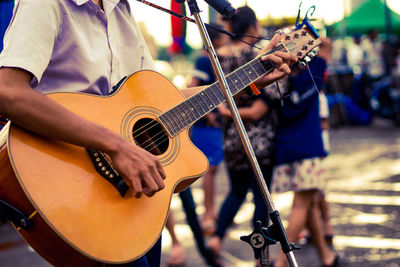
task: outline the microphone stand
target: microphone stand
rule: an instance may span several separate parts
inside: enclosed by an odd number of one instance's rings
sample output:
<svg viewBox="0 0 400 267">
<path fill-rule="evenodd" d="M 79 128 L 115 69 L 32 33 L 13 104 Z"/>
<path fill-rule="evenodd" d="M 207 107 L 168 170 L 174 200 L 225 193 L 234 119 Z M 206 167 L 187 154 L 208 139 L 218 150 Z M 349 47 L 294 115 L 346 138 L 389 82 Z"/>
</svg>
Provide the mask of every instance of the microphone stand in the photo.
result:
<svg viewBox="0 0 400 267">
<path fill-rule="evenodd" d="M 298 267 L 293 251 L 296 247 L 289 243 L 284 229 L 280 219 L 279 214 L 274 205 L 259 165 L 242 121 L 227 82 L 208 34 L 205 26 L 200 16 L 200 10 L 197 4 L 196 0 L 186 0 L 190 11 L 194 17 L 204 44 L 208 52 L 213 68 L 226 99 L 241 140 L 251 164 L 266 205 L 268 207 L 269 213 L 272 223 L 272 227 L 262 227 L 261 222 L 258 222 L 253 233 L 248 236 L 241 237 L 241 240 L 249 243 L 253 249 L 257 259 L 261 257 L 261 266 L 266 267 L 269 265 L 268 245 L 274 244 L 279 240 L 282 250 L 286 254 L 290 267 Z"/>
</svg>

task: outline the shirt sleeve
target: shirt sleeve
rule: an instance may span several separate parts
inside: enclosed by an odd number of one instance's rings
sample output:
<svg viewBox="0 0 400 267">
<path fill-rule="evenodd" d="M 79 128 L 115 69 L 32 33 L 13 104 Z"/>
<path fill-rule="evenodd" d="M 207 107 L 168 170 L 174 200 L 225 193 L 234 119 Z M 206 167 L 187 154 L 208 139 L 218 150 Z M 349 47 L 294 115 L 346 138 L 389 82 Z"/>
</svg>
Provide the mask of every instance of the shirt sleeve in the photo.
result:
<svg viewBox="0 0 400 267">
<path fill-rule="evenodd" d="M 23 69 L 29 72 L 34 76 L 31 84 L 34 88 L 39 83 L 42 76 L 50 61 L 54 44 L 58 34 L 60 19 L 60 14 L 57 1 L 53 0 L 20 0 L 16 2 L 13 16 L 4 38 L 4 48 L 0 56 L 0 67 L 14 67 Z"/>
</svg>

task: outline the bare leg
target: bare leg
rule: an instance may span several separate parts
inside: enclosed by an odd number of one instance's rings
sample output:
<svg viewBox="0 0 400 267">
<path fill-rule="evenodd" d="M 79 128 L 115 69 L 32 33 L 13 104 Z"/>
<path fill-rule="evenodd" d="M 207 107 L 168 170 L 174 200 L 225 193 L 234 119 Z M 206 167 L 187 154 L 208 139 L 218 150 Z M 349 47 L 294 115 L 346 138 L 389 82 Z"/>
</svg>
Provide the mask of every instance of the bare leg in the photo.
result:
<svg viewBox="0 0 400 267">
<path fill-rule="evenodd" d="M 320 198 L 315 198 L 311 205 L 312 205 L 308 215 L 307 226 L 310 231 L 312 240 L 316 246 L 321 260 L 323 265 L 327 265 L 332 264 L 335 258 L 335 253 L 329 248 L 324 235 L 323 225 L 322 223 L 321 216 L 319 208 Z"/>
<path fill-rule="evenodd" d="M 216 217 L 216 213 L 214 207 L 215 184 L 214 178 L 218 167 L 216 166 L 210 166 L 209 170 L 208 171 L 203 177 L 204 202 L 205 208 L 205 212 L 203 218 L 206 219 L 215 219 Z"/>
<path fill-rule="evenodd" d="M 319 201 L 319 207 L 323 224 L 323 228 L 325 236 L 326 237 L 332 237 L 334 232 L 333 228 L 330 222 L 329 204 L 327 201 L 323 192 L 321 192 L 321 195 Z M 329 241 L 332 242 L 332 241 L 333 240 Z"/>
<path fill-rule="evenodd" d="M 168 256 L 167 264 L 171 266 L 176 266 L 183 265 L 185 260 L 185 252 L 176 235 L 174 227 L 175 227 L 175 221 L 172 210 L 170 210 L 166 223 L 166 227 L 171 237 L 172 241 L 172 245 L 169 257 Z"/>
<path fill-rule="evenodd" d="M 295 191 L 291 213 L 289 217 L 289 223 L 287 229 L 287 236 L 289 241 L 293 242 L 297 241 L 300 231 L 305 228 L 308 214 L 312 204 L 312 200 L 314 191 L 312 190 L 296 192 Z M 274 267 L 288 266 L 286 255 L 281 252 L 278 259 L 275 263 Z"/>
<path fill-rule="evenodd" d="M 298 238 L 300 231 L 304 229 L 307 225 L 313 239 L 317 247 L 321 260 L 324 265 L 332 264 L 335 258 L 335 254 L 328 246 L 324 237 L 322 226 L 321 216 L 318 208 L 315 204 L 315 198 L 316 190 L 307 190 L 305 191 L 295 192 L 292 209 L 289 219 L 289 224 L 287 228 L 287 234 L 289 242 L 296 242 Z M 275 267 L 288 266 L 286 255 L 281 253 L 275 264 Z"/>
<path fill-rule="evenodd" d="M 214 207 L 215 191 L 215 175 L 217 170 L 217 166 L 210 166 L 208 171 L 203 177 L 204 202 L 205 208 L 205 212 L 202 219 L 202 225 L 205 235 L 212 235 L 215 230 L 215 222 L 217 215 Z"/>
</svg>

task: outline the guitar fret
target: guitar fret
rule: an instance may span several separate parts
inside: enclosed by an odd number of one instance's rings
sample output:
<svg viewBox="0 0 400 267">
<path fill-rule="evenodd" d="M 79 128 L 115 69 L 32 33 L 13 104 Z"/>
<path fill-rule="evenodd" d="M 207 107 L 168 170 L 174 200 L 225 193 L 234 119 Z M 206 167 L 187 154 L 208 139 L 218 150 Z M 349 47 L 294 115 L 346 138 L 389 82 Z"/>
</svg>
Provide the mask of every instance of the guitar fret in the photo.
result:
<svg viewBox="0 0 400 267">
<path fill-rule="evenodd" d="M 189 125 L 191 123 L 190 118 L 187 114 L 185 110 L 182 106 L 182 104 L 180 104 L 176 106 L 176 108 L 178 111 L 180 115 L 183 119 L 183 123 L 185 127 L 186 126 L 185 124 Z"/>
<path fill-rule="evenodd" d="M 254 64 L 259 66 L 263 69 L 261 70 L 262 74 L 266 74 L 265 73 L 270 71 L 271 70 L 267 70 L 263 64 L 262 65 L 261 59 L 256 59 L 254 62 Z"/>
<path fill-rule="evenodd" d="M 266 71 L 266 73 L 272 71 L 275 67 L 275 65 L 270 61 L 262 61 L 260 62 L 264 67 L 264 68 Z"/>
<path fill-rule="evenodd" d="M 220 98 L 219 100 L 218 96 L 211 87 L 209 87 L 205 90 L 208 90 L 209 95 L 213 96 L 211 98 L 211 99 L 215 107 L 217 107 L 220 103 Z"/>
<path fill-rule="evenodd" d="M 179 131 L 179 129 L 178 129 L 176 124 L 172 118 L 174 116 L 170 116 L 173 115 L 172 112 L 173 111 L 169 112 L 168 112 L 167 116 L 166 116 L 169 122 L 169 123 L 171 126 L 172 131 L 171 132 L 172 136 L 178 133 Z"/>
<path fill-rule="evenodd" d="M 236 77 L 236 79 L 234 80 L 237 85 L 239 81 L 242 85 L 238 88 L 242 88 L 246 87 L 246 86 L 241 79 L 237 72 L 236 71 L 232 73 L 232 77 L 234 74 Z"/>
<path fill-rule="evenodd" d="M 201 114 L 203 115 L 207 113 L 207 109 L 204 109 L 204 104 L 208 105 L 207 104 L 207 102 L 206 104 L 200 95 L 200 92 L 198 95 L 197 93 L 194 97 L 196 101 L 201 109 L 202 113 Z"/>
<path fill-rule="evenodd" d="M 251 67 L 250 67 L 247 65 L 243 67 L 244 72 L 250 80 L 250 83 L 254 81 L 258 78 L 257 74 L 252 71 Z"/>
<path fill-rule="evenodd" d="M 177 116 L 175 109 L 173 109 L 175 108 L 171 109 L 171 112 L 173 116 L 172 117 L 172 118 L 174 122 L 178 128 L 178 131 L 180 127 L 181 129 L 183 125 L 182 124 L 181 120 L 179 118 L 179 113 Z"/>
<path fill-rule="evenodd" d="M 228 82 L 230 90 L 231 90 L 232 95 L 236 94 L 239 90 L 239 89 L 241 89 L 236 86 L 237 82 L 236 84 L 228 75 L 226 78 Z M 230 85 L 229 83 L 230 81 Z M 234 88 L 234 92 L 233 90 Z"/>
<path fill-rule="evenodd" d="M 224 93 L 223 95 L 222 90 L 219 84 L 220 83 L 214 83 L 210 88 L 215 94 L 216 95 L 219 102 L 219 104 L 223 102 L 225 98 L 224 97 Z"/>
<path fill-rule="evenodd" d="M 206 113 L 214 106 L 211 100 L 208 96 L 206 92 L 205 91 L 204 89 L 200 94 L 202 97 L 203 102 L 206 103 Z"/>
<path fill-rule="evenodd" d="M 193 112 L 194 108 L 192 107 L 193 108 L 189 108 L 188 103 L 187 105 L 188 101 L 185 101 L 181 103 L 184 105 L 185 105 L 187 111 L 190 112 L 190 115 L 189 115 L 192 122 L 195 121 L 196 121 L 197 118 L 196 117 L 194 113 Z"/>
<path fill-rule="evenodd" d="M 215 92 L 214 91 L 213 89 L 212 91 L 212 87 L 209 87 L 209 89 L 215 97 L 214 98 L 216 101 L 217 99 L 217 104 L 215 104 L 215 107 L 217 107 L 221 102 L 219 98 Z"/>
<path fill-rule="evenodd" d="M 172 136 L 176 134 L 177 133 L 177 129 L 175 129 L 175 125 L 171 120 L 169 117 L 169 112 L 167 112 L 162 115 L 166 115 L 162 117 L 166 118 L 165 119 L 165 123 L 166 121 L 165 125 L 167 125 L 170 132 Z"/>
<path fill-rule="evenodd" d="M 249 64 L 249 65 L 257 76 L 257 77 L 261 77 L 264 72 L 260 74 L 257 73 L 257 69 L 254 63 L 254 66 L 253 64 Z"/>
<path fill-rule="evenodd" d="M 203 106 L 200 101 L 201 98 L 200 95 L 197 94 L 193 96 L 193 98 L 196 102 L 198 108 L 197 111 L 199 114 L 199 118 L 203 117 L 207 112 L 208 111 L 205 111 Z"/>
<path fill-rule="evenodd" d="M 249 82 L 247 82 L 247 85 L 251 83 L 252 81 L 252 80 L 245 70 L 243 70 L 243 72 L 245 75 L 249 80 Z"/>
<path fill-rule="evenodd" d="M 209 99 L 211 104 L 208 106 L 210 109 L 210 110 L 214 109 L 217 105 L 215 104 L 213 100 L 215 98 L 213 97 L 212 96 L 210 92 L 210 89 L 208 88 L 207 87 L 204 91 L 205 94 L 208 99 Z"/>
<path fill-rule="evenodd" d="M 185 113 L 184 110 L 180 110 L 181 105 L 177 105 L 174 109 L 175 109 L 175 113 L 177 114 L 177 118 L 179 121 L 179 123 L 183 126 L 180 128 L 184 129 L 186 125 L 188 118 Z"/>
<path fill-rule="evenodd" d="M 191 103 L 189 104 L 191 105 L 190 110 L 193 111 L 191 112 L 196 111 L 197 115 L 195 115 L 197 120 L 199 118 L 200 118 L 202 114 L 200 113 L 196 107 L 198 106 L 194 104 L 193 101 L 195 101 L 194 97 L 192 97 L 188 99 L 185 102 Z"/>
</svg>

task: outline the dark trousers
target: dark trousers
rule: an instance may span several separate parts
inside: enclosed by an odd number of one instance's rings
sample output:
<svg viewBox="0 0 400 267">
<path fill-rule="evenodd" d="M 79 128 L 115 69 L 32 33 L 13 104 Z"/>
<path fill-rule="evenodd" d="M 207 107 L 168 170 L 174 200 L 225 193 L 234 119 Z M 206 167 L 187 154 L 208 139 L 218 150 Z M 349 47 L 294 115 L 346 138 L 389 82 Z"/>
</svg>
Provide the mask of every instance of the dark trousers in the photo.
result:
<svg viewBox="0 0 400 267">
<path fill-rule="evenodd" d="M 252 222 L 254 227 L 256 221 L 258 220 L 262 222 L 263 226 L 267 226 L 268 220 L 268 210 L 266 206 L 255 176 L 252 169 L 238 170 L 240 171 L 228 169 L 230 185 L 230 192 L 222 204 L 218 218 L 218 222 L 216 231 L 216 235 L 223 239 L 227 229 L 231 224 L 240 207 L 245 199 L 249 188 L 251 188 L 254 196 L 253 200 L 255 205 L 255 209 Z M 261 169 L 268 188 L 271 186 L 272 166 L 261 166 Z"/>
<path fill-rule="evenodd" d="M 126 265 L 126 266 L 133 267 L 158 267 L 160 266 L 161 256 L 161 236 L 159 239 L 153 247 L 143 256 L 137 260 L 131 263 Z"/>
</svg>

